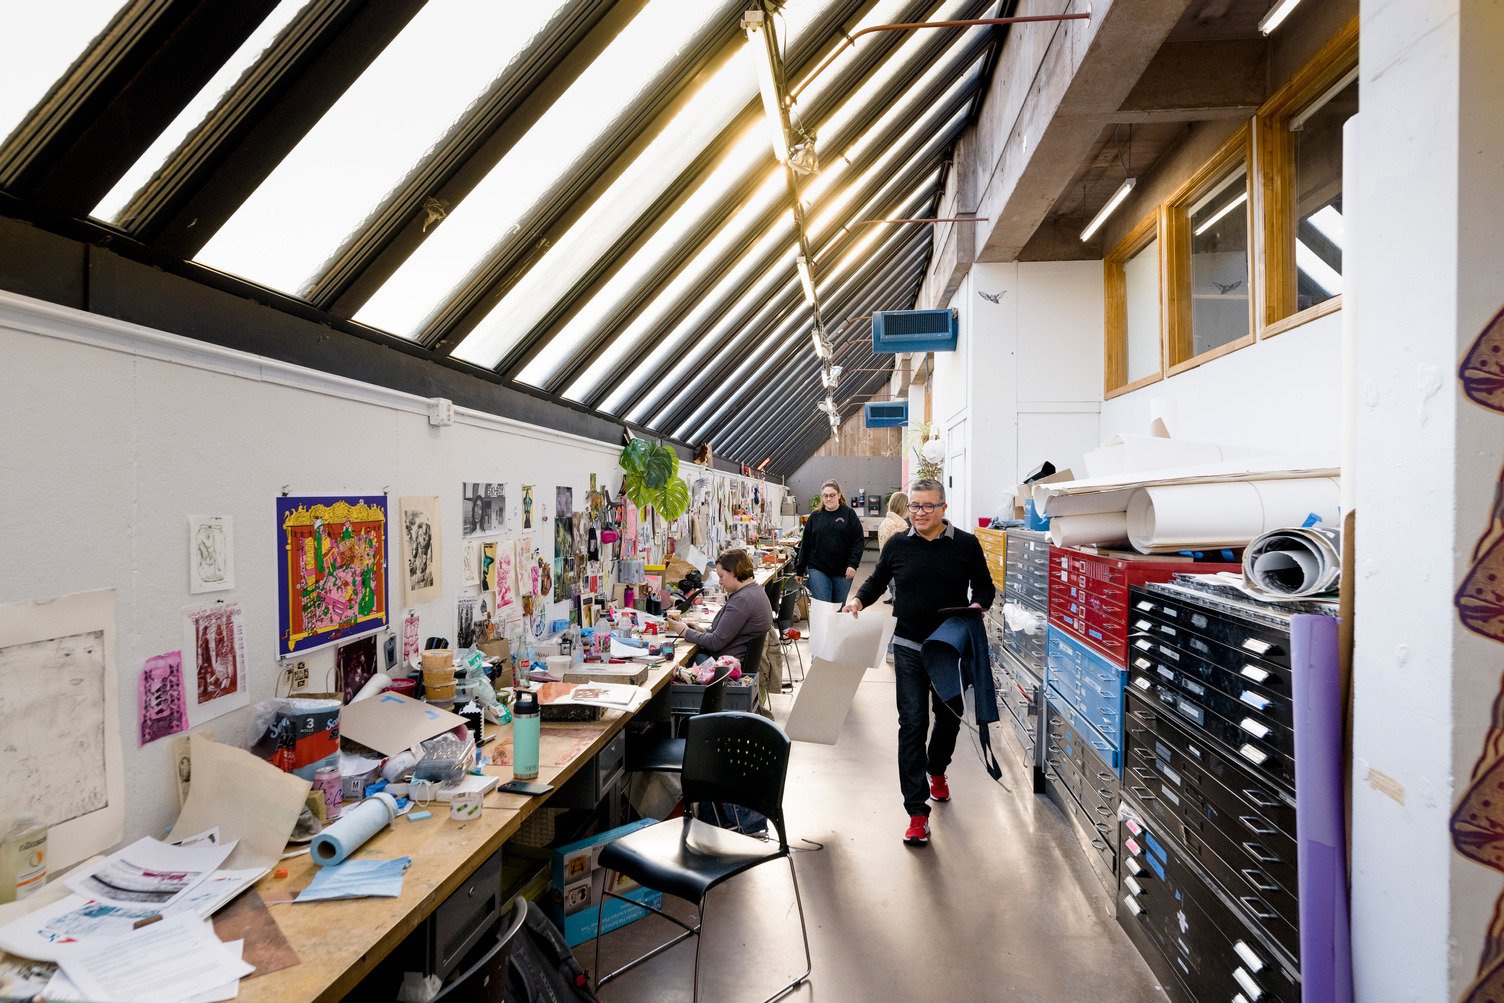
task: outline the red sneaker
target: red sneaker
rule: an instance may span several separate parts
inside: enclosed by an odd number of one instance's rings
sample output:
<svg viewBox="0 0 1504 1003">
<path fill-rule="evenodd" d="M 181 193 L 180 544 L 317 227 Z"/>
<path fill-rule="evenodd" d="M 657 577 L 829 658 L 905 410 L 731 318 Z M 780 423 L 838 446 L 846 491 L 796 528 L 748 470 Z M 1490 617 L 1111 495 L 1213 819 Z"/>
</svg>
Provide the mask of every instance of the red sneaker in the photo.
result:
<svg viewBox="0 0 1504 1003">
<path fill-rule="evenodd" d="M 948 802 L 951 798 L 946 775 L 929 775 L 929 781 L 930 795 L 931 799 L 937 802 Z"/>
<path fill-rule="evenodd" d="M 911 816 L 909 825 L 904 835 L 904 843 L 911 846 L 926 846 L 929 840 L 929 828 L 927 816 L 921 815 Z"/>
</svg>

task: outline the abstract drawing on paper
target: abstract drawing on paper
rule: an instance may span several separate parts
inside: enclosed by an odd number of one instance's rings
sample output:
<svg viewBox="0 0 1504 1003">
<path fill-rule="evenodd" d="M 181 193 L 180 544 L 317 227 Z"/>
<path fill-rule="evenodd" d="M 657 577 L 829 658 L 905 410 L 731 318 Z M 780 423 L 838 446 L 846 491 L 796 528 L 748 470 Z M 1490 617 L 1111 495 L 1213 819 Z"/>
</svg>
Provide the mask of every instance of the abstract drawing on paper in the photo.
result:
<svg viewBox="0 0 1504 1003">
<path fill-rule="evenodd" d="M 486 541 L 482 546 L 482 587 L 485 592 L 494 592 L 496 588 L 497 558 L 497 543 L 493 541 Z"/>
<path fill-rule="evenodd" d="M 246 706 L 249 701 L 248 669 L 245 658 L 241 609 L 238 603 L 220 601 L 204 607 L 189 609 L 185 615 L 185 651 L 187 658 L 187 701 L 189 726 L 194 727 L 230 711 Z"/>
<path fill-rule="evenodd" d="M 497 550 L 495 573 L 496 608 L 498 619 L 502 619 L 501 613 L 506 612 L 510 617 L 516 598 L 515 575 L 515 541 L 502 541 Z"/>
<path fill-rule="evenodd" d="M 37 602 L 0 606 L 0 721 L 4 722 L 5 771 L 10 790 L 9 812 L 36 814 L 49 828 L 48 860 L 57 871 L 120 841 L 124 816 L 123 771 L 115 660 L 115 601 L 113 591 L 105 590 Z"/>
<path fill-rule="evenodd" d="M 465 482 L 463 490 L 463 512 L 462 535 L 466 537 L 477 535 L 496 534 L 504 531 L 506 522 L 506 500 L 505 485 L 501 483 Z"/>
<path fill-rule="evenodd" d="M 440 597 L 442 589 L 442 555 L 439 498 L 435 496 L 404 496 L 399 499 L 399 522 L 401 529 L 404 591 L 407 603 L 427 602 Z"/>
<path fill-rule="evenodd" d="M 183 678 L 181 651 L 173 651 L 146 659 L 140 679 L 139 692 L 140 725 L 139 744 L 143 747 L 153 741 L 184 731 L 188 729 L 187 700 Z"/>
<path fill-rule="evenodd" d="M 279 618 L 278 656 L 283 657 L 387 626 L 387 560 L 386 541 L 387 501 L 384 495 L 364 497 L 283 497 L 277 499 Z"/>
<path fill-rule="evenodd" d="M 189 533 L 189 590 L 192 595 L 233 589 L 235 585 L 233 549 L 232 519 L 227 516 L 190 516 L 188 521 Z"/>
</svg>

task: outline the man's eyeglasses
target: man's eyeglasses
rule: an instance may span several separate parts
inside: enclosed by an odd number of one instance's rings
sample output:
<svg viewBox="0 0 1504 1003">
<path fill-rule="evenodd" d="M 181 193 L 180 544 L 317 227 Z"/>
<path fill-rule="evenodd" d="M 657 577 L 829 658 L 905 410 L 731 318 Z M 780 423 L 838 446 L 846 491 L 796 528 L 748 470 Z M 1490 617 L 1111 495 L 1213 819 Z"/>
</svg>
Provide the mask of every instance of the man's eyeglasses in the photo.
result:
<svg viewBox="0 0 1504 1003">
<path fill-rule="evenodd" d="M 909 506 L 910 510 L 923 513 L 929 513 L 945 507 L 946 503 L 911 503 Z"/>
</svg>

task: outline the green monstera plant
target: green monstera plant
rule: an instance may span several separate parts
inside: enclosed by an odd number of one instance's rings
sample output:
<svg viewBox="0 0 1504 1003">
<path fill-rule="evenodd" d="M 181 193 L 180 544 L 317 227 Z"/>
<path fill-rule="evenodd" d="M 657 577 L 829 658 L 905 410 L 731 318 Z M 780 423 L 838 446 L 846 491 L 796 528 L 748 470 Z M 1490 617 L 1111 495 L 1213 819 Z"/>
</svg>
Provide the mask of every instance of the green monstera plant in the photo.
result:
<svg viewBox="0 0 1504 1003">
<path fill-rule="evenodd" d="M 623 486 L 628 498 L 640 508 L 651 507 L 667 520 L 677 519 L 687 511 L 690 503 L 690 491 L 685 481 L 678 476 L 679 458 L 672 448 L 660 443 L 653 443 L 641 438 L 633 438 L 623 450 L 619 462 L 624 473 Z"/>
</svg>

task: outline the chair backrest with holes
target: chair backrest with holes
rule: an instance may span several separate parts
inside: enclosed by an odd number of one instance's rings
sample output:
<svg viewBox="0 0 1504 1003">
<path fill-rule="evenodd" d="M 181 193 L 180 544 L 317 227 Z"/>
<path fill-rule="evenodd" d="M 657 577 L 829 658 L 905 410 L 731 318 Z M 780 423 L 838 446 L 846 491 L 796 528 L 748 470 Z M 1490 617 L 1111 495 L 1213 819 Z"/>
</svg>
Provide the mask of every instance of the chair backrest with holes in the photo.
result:
<svg viewBox="0 0 1504 1003">
<path fill-rule="evenodd" d="M 780 726 L 764 718 L 745 712 L 725 712 L 695 716 L 688 720 L 682 778 L 683 795 L 686 805 L 707 802 L 736 804 L 763 814 L 774 824 L 783 848 L 788 849 L 782 805 L 791 741 Z"/>
</svg>

